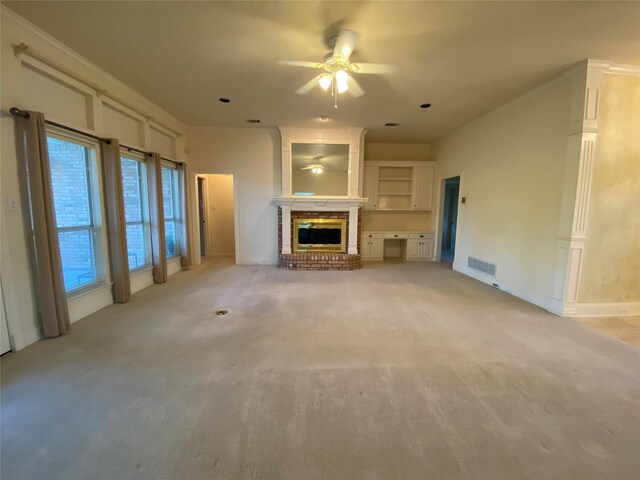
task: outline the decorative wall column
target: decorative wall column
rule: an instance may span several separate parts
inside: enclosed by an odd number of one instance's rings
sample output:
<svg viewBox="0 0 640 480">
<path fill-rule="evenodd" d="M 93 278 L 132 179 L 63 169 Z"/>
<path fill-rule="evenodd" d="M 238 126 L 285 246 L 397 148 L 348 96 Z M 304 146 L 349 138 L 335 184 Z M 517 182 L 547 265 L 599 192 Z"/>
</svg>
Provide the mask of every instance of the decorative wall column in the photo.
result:
<svg viewBox="0 0 640 480">
<path fill-rule="evenodd" d="M 348 248 L 347 253 L 352 255 L 358 254 L 358 218 L 359 210 L 360 206 L 349 206 L 349 220 L 348 243 Z"/>
<path fill-rule="evenodd" d="M 359 197 L 359 189 L 361 173 L 360 170 L 360 153 L 361 139 L 366 131 L 361 128 L 351 128 L 349 131 L 350 144 L 349 142 L 349 156 L 348 177 L 349 181 L 348 192 L 348 197 Z"/>
<path fill-rule="evenodd" d="M 589 60 L 571 76 L 572 101 L 567 156 L 565 167 L 564 182 L 558 237 L 558 250 L 554 296 L 556 302 L 555 313 L 565 316 L 569 316 L 576 311 L 584 247 L 587 239 L 587 226 L 597 131 L 599 91 L 603 75 L 610 64 Z"/>
<path fill-rule="evenodd" d="M 281 254 L 292 254 L 291 241 L 291 207 L 288 205 L 281 205 L 281 222 L 282 236 Z"/>
<path fill-rule="evenodd" d="M 282 142 L 282 174 L 281 197 L 288 197 L 292 195 L 292 174 L 291 145 L 291 141 L 292 129 L 289 127 L 280 127 Z"/>
</svg>

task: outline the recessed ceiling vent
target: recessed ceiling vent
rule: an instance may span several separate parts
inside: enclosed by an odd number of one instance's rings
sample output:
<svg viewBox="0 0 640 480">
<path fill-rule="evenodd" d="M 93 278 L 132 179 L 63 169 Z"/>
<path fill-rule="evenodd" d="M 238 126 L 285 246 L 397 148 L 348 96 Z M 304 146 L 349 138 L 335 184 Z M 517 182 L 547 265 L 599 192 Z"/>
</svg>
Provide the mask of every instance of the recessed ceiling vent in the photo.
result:
<svg viewBox="0 0 640 480">
<path fill-rule="evenodd" d="M 468 267 L 476 270 L 491 276 L 495 277 L 496 271 L 496 265 L 473 257 L 468 257 Z"/>
</svg>

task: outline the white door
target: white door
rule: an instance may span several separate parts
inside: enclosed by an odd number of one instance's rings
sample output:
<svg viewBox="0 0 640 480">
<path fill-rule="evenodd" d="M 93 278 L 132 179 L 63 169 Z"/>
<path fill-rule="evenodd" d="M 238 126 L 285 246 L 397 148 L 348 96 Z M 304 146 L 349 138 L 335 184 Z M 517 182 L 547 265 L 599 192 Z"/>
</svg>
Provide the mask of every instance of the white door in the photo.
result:
<svg viewBox="0 0 640 480">
<path fill-rule="evenodd" d="M 0 285 L 0 343 L 0 354 L 6 353 L 11 350 L 10 342 L 9 338 L 7 322 L 4 306 L 3 294 L 1 284 Z"/>
</svg>

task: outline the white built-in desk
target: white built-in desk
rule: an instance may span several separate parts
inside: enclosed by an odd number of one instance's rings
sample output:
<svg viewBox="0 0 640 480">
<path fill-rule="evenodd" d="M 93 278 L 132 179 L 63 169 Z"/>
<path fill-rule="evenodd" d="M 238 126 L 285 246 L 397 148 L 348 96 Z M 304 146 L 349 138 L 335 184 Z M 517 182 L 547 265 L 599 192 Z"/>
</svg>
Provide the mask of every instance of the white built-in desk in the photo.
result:
<svg viewBox="0 0 640 480">
<path fill-rule="evenodd" d="M 435 232 L 384 231 L 362 231 L 361 254 L 363 260 L 384 260 L 384 244 L 385 240 L 397 240 L 405 242 L 404 256 L 405 260 L 413 261 L 414 260 L 434 260 L 435 250 Z"/>
</svg>

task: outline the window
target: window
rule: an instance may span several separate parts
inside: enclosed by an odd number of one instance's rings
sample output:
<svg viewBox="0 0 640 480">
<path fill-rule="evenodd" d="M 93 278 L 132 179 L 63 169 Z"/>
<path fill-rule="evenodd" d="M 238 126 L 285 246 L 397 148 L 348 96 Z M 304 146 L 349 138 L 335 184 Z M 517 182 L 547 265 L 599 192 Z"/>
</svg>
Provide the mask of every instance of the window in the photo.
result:
<svg viewBox="0 0 640 480">
<path fill-rule="evenodd" d="M 178 177 L 178 172 L 174 165 L 163 164 L 161 167 L 162 183 L 162 192 L 164 212 L 166 251 L 167 258 L 180 255 L 179 242 L 179 231 L 178 227 L 179 219 L 179 200 Z"/>
<path fill-rule="evenodd" d="M 121 165 L 123 188 L 126 230 L 128 263 L 131 271 L 151 265 L 151 250 L 148 193 L 146 178 L 146 165 L 143 159 L 135 157 L 127 153 L 121 156 Z"/>
<path fill-rule="evenodd" d="M 97 145 L 49 132 L 47 138 L 56 218 L 65 289 L 68 293 L 105 281 L 105 257 L 103 249 L 104 241 L 102 223 L 102 208 L 97 153 Z"/>
</svg>

